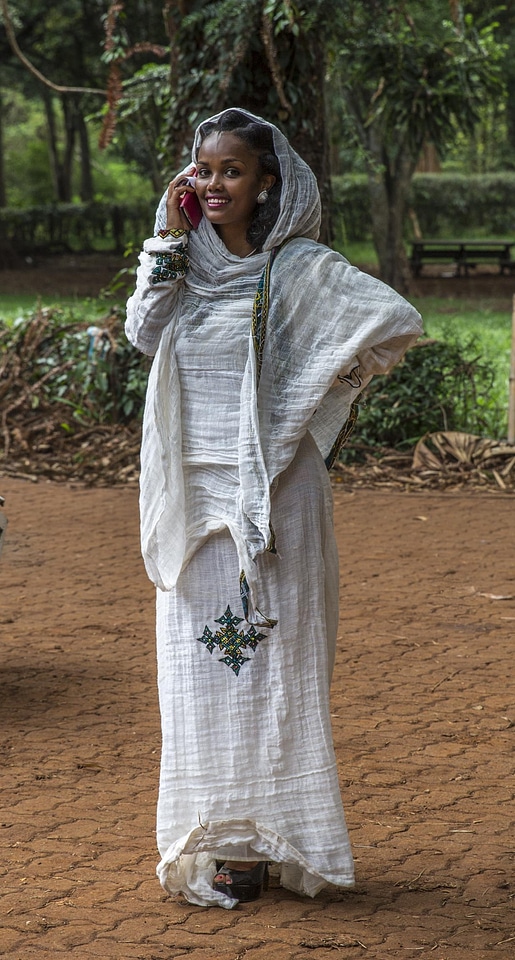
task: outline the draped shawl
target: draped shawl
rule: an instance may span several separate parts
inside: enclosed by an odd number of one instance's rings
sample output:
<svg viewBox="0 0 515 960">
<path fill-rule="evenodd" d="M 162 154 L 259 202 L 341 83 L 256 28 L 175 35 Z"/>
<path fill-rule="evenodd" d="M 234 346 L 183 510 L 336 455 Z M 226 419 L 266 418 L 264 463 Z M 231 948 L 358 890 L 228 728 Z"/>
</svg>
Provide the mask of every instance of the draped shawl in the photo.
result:
<svg viewBox="0 0 515 960">
<path fill-rule="evenodd" d="M 205 300 L 230 322 L 231 311 L 243 300 L 249 305 L 248 355 L 241 385 L 239 438 L 237 455 L 239 479 L 232 516 L 219 516 L 212 528 L 229 527 L 250 587 L 251 606 L 256 599 L 255 557 L 270 546 L 271 491 L 275 481 L 291 462 L 301 439 L 309 429 L 324 458 L 328 458 L 353 403 L 374 374 L 387 372 L 422 331 L 418 312 L 391 288 L 350 265 L 343 256 L 317 242 L 320 223 L 320 200 L 315 176 L 276 127 L 269 123 L 282 176 L 280 214 L 261 252 L 248 258 L 239 258 L 229 252 L 206 217 L 189 238 L 190 267 L 185 279 L 166 291 L 148 288 L 141 273 L 137 291 L 128 304 L 127 333 L 132 342 L 149 352 L 157 351 L 149 379 L 144 419 L 140 502 L 142 550 L 148 575 L 160 589 L 170 590 L 209 528 L 208 518 L 197 543 L 187 532 L 181 441 L 181 401 L 179 377 L 174 351 L 174 332 L 178 317 L 192 296 Z M 256 349 L 251 327 L 251 304 L 271 249 L 281 246 L 271 269 L 268 314 L 258 381 Z M 151 314 L 159 329 L 154 346 L 144 337 L 145 317 Z M 157 210 L 156 231 L 165 225 L 166 195 Z M 195 165 L 201 137 L 200 127 L 195 136 L 192 159 Z M 279 555 L 288 544 L 278 544 Z"/>
</svg>

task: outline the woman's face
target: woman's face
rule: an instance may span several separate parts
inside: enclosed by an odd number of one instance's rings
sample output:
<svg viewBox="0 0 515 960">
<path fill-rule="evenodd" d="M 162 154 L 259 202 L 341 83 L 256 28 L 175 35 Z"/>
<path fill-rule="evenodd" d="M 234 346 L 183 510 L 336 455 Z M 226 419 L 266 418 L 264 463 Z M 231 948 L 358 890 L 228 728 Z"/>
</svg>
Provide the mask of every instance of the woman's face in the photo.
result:
<svg viewBox="0 0 515 960">
<path fill-rule="evenodd" d="M 232 133 L 212 133 L 202 143 L 198 152 L 196 190 L 204 214 L 209 221 L 219 229 L 219 233 L 229 249 L 245 238 L 256 204 L 259 193 L 264 189 L 269 189 L 275 181 L 275 176 L 262 173 L 257 154 L 250 150 L 245 143 Z"/>
</svg>

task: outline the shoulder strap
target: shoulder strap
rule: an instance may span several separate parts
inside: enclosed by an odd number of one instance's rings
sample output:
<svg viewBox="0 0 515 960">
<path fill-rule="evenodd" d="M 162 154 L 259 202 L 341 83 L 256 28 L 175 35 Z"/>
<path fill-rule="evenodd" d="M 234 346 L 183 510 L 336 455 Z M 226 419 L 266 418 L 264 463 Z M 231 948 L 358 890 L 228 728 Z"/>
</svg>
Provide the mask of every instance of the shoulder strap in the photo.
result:
<svg viewBox="0 0 515 960">
<path fill-rule="evenodd" d="M 254 299 L 252 315 L 252 335 L 256 359 L 256 385 L 258 385 L 260 379 L 261 371 L 268 319 L 270 278 L 271 268 L 276 255 L 280 247 L 276 247 L 272 249 L 260 278 Z"/>
</svg>

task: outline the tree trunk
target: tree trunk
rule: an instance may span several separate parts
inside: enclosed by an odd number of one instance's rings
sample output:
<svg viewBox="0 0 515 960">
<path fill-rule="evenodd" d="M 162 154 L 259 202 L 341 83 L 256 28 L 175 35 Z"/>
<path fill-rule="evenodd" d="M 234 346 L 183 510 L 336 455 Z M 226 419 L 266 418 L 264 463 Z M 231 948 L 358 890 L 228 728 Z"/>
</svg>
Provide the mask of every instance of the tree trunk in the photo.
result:
<svg viewBox="0 0 515 960">
<path fill-rule="evenodd" d="M 160 195 L 164 190 L 165 184 L 161 169 L 159 165 L 157 157 L 155 153 L 155 141 L 152 141 L 150 146 L 151 166 L 149 172 L 153 190 L 156 195 Z"/>
<path fill-rule="evenodd" d="M 167 125 L 165 122 L 165 135 L 163 139 L 163 146 L 167 155 L 165 165 L 165 178 L 174 174 L 181 168 L 181 160 L 185 145 L 191 142 L 191 125 L 184 119 L 182 124 L 173 124 L 173 116 L 178 98 L 181 56 L 181 49 L 178 40 L 183 19 L 191 13 L 194 3 L 190 0 L 166 0 L 163 9 L 163 16 L 166 30 L 170 43 L 170 111 Z"/>
<path fill-rule="evenodd" d="M 512 152 L 515 153 L 515 78 L 509 76 L 506 80 L 507 97 L 506 108 L 507 140 Z"/>
<path fill-rule="evenodd" d="M 407 214 L 411 182 L 416 163 L 408 150 L 400 145 L 394 158 L 386 156 L 381 130 L 372 123 L 368 129 L 368 145 L 370 156 L 368 182 L 371 207 L 372 231 L 374 244 L 378 256 L 381 279 L 401 293 L 408 292 L 410 274 L 409 263 L 404 244 L 404 226 Z"/>
<path fill-rule="evenodd" d="M 72 182 L 74 147 L 75 149 L 76 123 L 76 105 L 73 99 L 64 95 L 61 100 L 62 109 L 65 129 L 65 141 L 62 164 L 61 165 L 62 201 L 68 203 L 72 201 L 73 191 Z"/>
<path fill-rule="evenodd" d="M 424 141 L 419 158 L 417 163 L 416 170 L 419 173 L 441 173 L 441 164 L 439 156 L 435 146 L 431 141 Z"/>
<path fill-rule="evenodd" d="M 399 292 L 404 294 L 408 292 L 410 274 L 409 263 L 404 244 L 403 232 L 408 203 L 408 199 L 411 177 L 404 177 L 402 181 L 390 181 L 375 174 L 369 174 L 369 187 L 371 204 L 372 231 L 374 243 L 378 256 L 381 279 Z"/>
<path fill-rule="evenodd" d="M 92 172 L 90 147 L 87 127 L 84 119 L 84 115 L 78 103 L 76 105 L 76 124 L 80 147 L 80 197 L 83 202 L 93 201 L 94 197 L 94 188 Z"/>
<path fill-rule="evenodd" d="M 221 84 L 216 85 L 218 51 L 210 34 L 201 33 L 205 27 L 189 28 L 184 46 L 186 50 L 212 48 L 212 61 L 209 65 L 209 75 L 213 74 L 208 101 L 209 112 L 213 114 L 228 107 L 240 105 L 278 125 L 315 174 L 322 198 L 323 217 L 320 239 L 326 243 L 332 242 L 330 160 L 324 91 L 326 60 L 325 45 L 313 29 L 296 33 L 282 28 L 277 34 L 264 2 L 260 5 L 250 4 L 248 30 L 255 39 L 254 43 L 241 42 L 241 54 L 237 53 L 237 65 Z M 164 139 L 168 170 L 178 170 L 185 144 L 191 142 L 192 131 L 190 124 L 192 109 L 200 107 L 204 117 L 208 106 L 199 96 L 198 83 L 193 92 L 180 81 L 198 66 L 190 53 L 183 55 L 181 51 L 184 18 L 199 5 L 189 0 L 166 0 L 164 11 L 171 51 L 171 108 Z M 295 103 L 290 103 L 286 92 L 290 87 L 296 91 Z M 208 1 L 202 6 L 217 8 L 218 4 Z M 242 83 L 242 76 L 248 79 L 245 87 Z"/>
<path fill-rule="evenodd" d="M 58 202 L 62 199 L 61 178 L 58 145 L 54 109 L 52 96 L 47 88 L 43 86 L 41 89 L 47 124 L 47 142 L 49 154 L 50 171 L 53 186 L 54 200 Z"/>
<path fill-rule="evenodd" d="M 325 93 L 325 80 L 326 58 L 323 45 L 309 34 L 305 41 L 307 47 L 304 62 L 311 60 L 312 68 L 304 78 L 300 73 L 297 79 L 300 90 L 300 100 L 304 105 L 303 114 L 310 117 L 309 129 L 303 126 L 291 135 L 291 144 L 308 164 L 315 174 L 319 187 L 322 204 L 322 219 L 320 237 L 321 242 L 330 246 L 334 239 L 334 232 L 332 218 L 332 197 L 329 136 L 327 126 L 327 113 Z"/>
<path fill-rule="evenodd" d="M 3 134 L 4 130 L 4 110 L 3 99 L 0 90 L 0 208 L 7 206 L 7 190 L 5 176 L 4 138 Z"/>
</svg>

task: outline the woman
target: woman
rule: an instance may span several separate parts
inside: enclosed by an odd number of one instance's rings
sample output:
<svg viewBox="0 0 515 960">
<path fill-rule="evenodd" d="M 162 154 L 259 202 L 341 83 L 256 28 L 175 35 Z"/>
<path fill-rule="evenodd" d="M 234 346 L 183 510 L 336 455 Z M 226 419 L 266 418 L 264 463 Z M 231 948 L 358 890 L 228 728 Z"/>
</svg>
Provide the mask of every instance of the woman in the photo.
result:
<svg viewBox="0 0 515 960">
<path fill-rule="evenodd" d="M 141 499 L 142 548 L 148 574 L 157 586 L 158 669 L 163 741 L 157 829 L 161 861 L 157 871 L 164 888 L 197 904 L 229 907 L 261 895 L 268 860 L 279 863 L 282 885 L 313 897 L 325 884 L 353 885 L 353 865 L 338 783 L 330 725 L 329 692 L 337 628 L 338 563 L 332 524 L 332 499 L 326 466 L 336 454 L 355 400 L 372 375 L 389 370 L 421 332 L 418 313 L 390 288 L 353 268 L 339 254 L 317 243 L 321 206 L 314 176 L 276 127 L 242 110 L 227 110 L 200 125 L 195 137 L 191 168 L 174 178 L 157 212 L 156 236 L 144 242 L 135 292 L 128 304 L 127 334 L 132 343 L 155 358 L 149 381 L 142 448 Z M 186 194 L 197 196 L 203 217 L 193 231 L 181 205 Z"/>
</svg>

